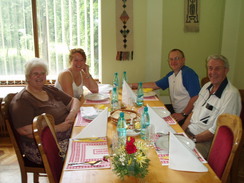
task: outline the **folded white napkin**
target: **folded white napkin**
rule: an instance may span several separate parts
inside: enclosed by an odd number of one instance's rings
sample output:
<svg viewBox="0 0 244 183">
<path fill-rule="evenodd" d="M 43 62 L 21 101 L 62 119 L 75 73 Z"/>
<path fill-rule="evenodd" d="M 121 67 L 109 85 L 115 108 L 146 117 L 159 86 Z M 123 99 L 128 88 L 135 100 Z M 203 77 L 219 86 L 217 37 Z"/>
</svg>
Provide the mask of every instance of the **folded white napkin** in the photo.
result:
<svg viewBox="0 0 244 183">
<path fill-rule="evenodd" d="M 108 84 L 98 84 L 99 89 L 99 93 L 105 94 L 109 93 L 112 89 L 112 85 Z"/>
<path fill-rule="evenodd" d="M 96 116 L 97 118 L 98 112 L 94 107 L 80 107 L 80 110 L 83 118 L 90 119 L 94 119 Z"/>
<path fill-rule="evenodd" d="M 107 122 L 108 114 L 108 110 L 107 108 L 104 110 L 90 123 L 75 137 L 74 137 L 75 139 L 79 138 L 79 139 L 83 138 L 98 137 L 105 137 L 107 133 Z"/>
<path fill-rule="evenodd" d="M 150 123 L 154 125 L 155 129 L 155 133 L 161 132 L 160 133 L 168 134 L 168 132 L 172 132 L 175 133 L 175 130 L 168 125 L 168 123 L 162 118 L 148 105 L 148 111 L 150 119 Z"/>
<path fill-rule="evenodd" d="M 122 89 L 122 103 L 126 105 L 127 106 L 133 106 L 136 101 L 136 95 L 132 90 L 126 81 L 124 79 Z"/>
<path fill-rule="evenodd" d="M 182 171 L 201 172 L 207 172 L 208 170 L 209 169 L 205 166 L 203 164 L 196 156 L 190 148 L 188 148 L 184 145 L 177 139 L 173 133 L 170 133 L 169 142 L 169 168 L 172 169 Z"/>
</svg>

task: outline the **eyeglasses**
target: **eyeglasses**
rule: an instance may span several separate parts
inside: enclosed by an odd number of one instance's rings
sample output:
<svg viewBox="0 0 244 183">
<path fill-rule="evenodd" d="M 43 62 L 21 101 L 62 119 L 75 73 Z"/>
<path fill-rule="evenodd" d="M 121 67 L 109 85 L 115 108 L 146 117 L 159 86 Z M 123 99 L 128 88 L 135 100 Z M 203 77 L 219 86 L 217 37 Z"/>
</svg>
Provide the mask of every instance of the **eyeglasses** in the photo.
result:
<svg viewBox="0 0 244 183">
<path fill-rule="evenodd" d="M 168 61 L 177 61 L 183 58 L 181 57 L 175 57 L 173 58 L 168 58 Z"/>
<path fill-rule="evenodd" d="M 40 76 L 46 76 L 46 72 L 42 72 L 38 73 L 39 72 L 34 72 L 30 74 L 35 77 Z"/>
<path fill-rule="evenodd" d="M 225 69 L 225 67 L 223 66 L 215 66 L 217 67 L 208 66 L 207 69 L 208 67 L 208 71 L 216 71 L 217 72 L 223 69 Z"/>
</svg>

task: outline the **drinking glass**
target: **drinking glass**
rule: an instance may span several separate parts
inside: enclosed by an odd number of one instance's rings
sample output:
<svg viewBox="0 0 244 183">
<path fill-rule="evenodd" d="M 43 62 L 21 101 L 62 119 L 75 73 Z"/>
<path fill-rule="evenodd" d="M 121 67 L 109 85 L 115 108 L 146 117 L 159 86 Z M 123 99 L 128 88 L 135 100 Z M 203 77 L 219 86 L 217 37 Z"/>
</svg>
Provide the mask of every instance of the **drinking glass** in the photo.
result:
<svg viewBox="0 0 244 183">
<path fill-rule="evenodd" d="M 150 124 L 146 129 L 146 140 L 149 147 L 154 147 L 155 135 L 156 135 L 155 132 L 155 128 L 153 124 Z"/>
<path fill-rule="evenodd" d="M 112 156 L 114 154 L 116 154 L 119 144 L 118 143 L 118 136 L 117 131 L 113 133 L 112 138 L 112 150 L 111 148 L 112 152 Z"/>
</svg>

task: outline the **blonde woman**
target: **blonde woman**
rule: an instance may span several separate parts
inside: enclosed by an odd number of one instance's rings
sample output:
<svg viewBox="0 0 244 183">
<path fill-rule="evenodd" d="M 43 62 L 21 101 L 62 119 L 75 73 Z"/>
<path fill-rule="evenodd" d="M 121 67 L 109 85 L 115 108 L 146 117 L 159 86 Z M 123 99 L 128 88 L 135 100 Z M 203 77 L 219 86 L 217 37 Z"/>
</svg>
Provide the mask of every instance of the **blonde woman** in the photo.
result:
<svg viewBox="0 0 244 183">
<path fill-rule="evenodd" d="M 86 63 L 86 55 L 83 49 L 78 48 L 76 49 L 72 49 L 70 50 L 69 59 L 70 67 L 59 74 L 57 81 L 56 79 L 55 87 L 63 91 L 71 96 L 76 98 L 80 98 L 83 94 L 83 86 L 85 86 L 93 93 L 98 93 L 98 86 L 97 82 L 93 79 L 89 72 L 89 67 Z"/>
</svg>

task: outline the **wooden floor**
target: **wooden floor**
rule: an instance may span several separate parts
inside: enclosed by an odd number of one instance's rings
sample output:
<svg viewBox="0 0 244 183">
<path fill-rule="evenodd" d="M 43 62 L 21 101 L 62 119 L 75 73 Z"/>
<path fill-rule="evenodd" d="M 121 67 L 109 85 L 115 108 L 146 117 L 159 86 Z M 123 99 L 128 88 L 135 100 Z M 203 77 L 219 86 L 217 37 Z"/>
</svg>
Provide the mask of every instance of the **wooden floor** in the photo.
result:
<svg viewBox="0 0 244 183">
<path fill-rule="evenodd" d="M 0 137 L 0 183 L 21 183 L 21 176 L 17 160 L 14 150 L 12 146 L 8 141 L 7 144 L 4 138 L 4 142 Z M 239 172 L 239 180 L 234 182 L 235 183 L 244 183 L 244 149 L 243 147 L 241 154 L 240 162 L 241 166 Z M 47 177 L 40 177 L 39 182 L 42 183 L 48 183 L 48 181 Z M 28 177 L 28 183 L 32 183 L 33 182 L 33 178 L 32 174 L 29 174 Z"/>
<path fill-rule="evenodd" d="M 8 139 L 4 139 L 0 138 L 0 183 L 21 183 L 21 176 L 19 167 L 16 155 L 15 156 L 15 152 L 11 144 Z M 42 183 L 48 183 L 48 181 L 47 177 L 40 177 L 39 182 Z M 30 172 L 28 175 L 28 183 L 32 183 L 33 181 L 33 176 Z"/>
</svg>

